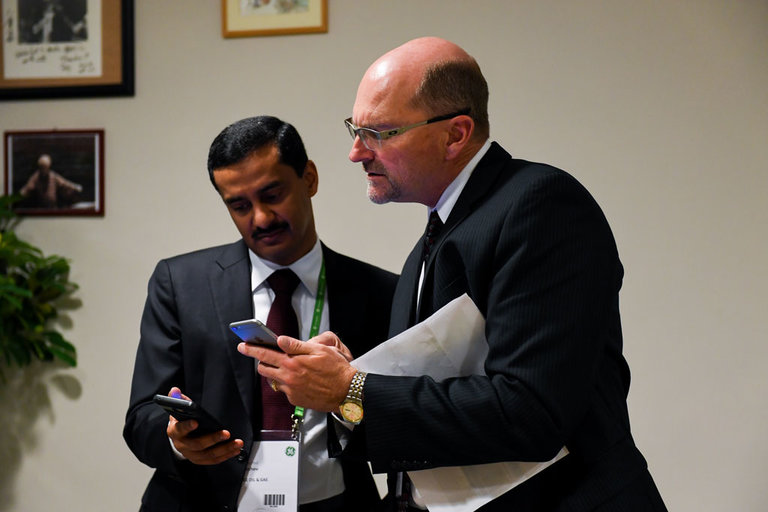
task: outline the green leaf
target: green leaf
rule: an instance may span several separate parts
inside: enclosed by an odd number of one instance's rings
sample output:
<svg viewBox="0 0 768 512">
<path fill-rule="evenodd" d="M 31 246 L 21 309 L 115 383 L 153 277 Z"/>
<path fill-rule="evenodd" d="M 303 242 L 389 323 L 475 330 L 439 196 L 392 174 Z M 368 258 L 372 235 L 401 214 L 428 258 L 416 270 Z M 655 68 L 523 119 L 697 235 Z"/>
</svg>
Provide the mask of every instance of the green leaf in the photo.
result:
<svg viewBox="0 0 768 512">
<path fill-rule="evenodd" d="M 49 348 L 52 355 L 63 362 L 72 367 L 76 367 L 77 365 L 76 357 L 70 352 L 59 348 L 54 346 L 49 347 Z"/>
<path fill-rule="evenodd" d="M 55 346 L 68 351 L 75 353 L 76 351 L 75 347 L 69 342 L 59 333 L 55 331 L 46 331 L 44 334 L 51 345 Z"/>
<path fill-rule="evenodd" d="M 41 249 L 19 238 L 13 229 L 21 221 L 12 208 L 19 196 L 0 196 L 0 365 L 4 361 L 6 365 L 15 364 L 22 367 L 30 364 L 34 357 L 43 361 L 59 360 L 73 367 L 78 362 L 75 346 L 53 327 L 53 322 L 58 316 L 57 306 L 60 299 L 66 299 L 78 289 L 78 284 L 69 281 L 70 265 L 68 260 L 58 255 L 45 255 Z M 0 382 L 5 378 L 0 368 Z"/>
</svg>

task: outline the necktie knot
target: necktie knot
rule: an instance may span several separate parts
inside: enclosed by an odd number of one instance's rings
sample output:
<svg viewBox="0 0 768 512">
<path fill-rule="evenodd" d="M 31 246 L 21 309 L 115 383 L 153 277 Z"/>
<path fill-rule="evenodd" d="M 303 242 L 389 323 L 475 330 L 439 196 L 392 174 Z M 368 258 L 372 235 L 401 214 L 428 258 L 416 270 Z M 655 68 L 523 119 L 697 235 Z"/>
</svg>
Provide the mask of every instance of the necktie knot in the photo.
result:
<svg viewBox="0 0 768 512">
<path fill-rule="evenodd" d="M 289 268 L 283 268 L 272 273 L 267 279 L 270 288 L 274 291 L 276 296 L 285 294 L 291 296 L 300 282 L 300 280 L 296 274 Z"/>
<path fill-rule="evenodd" d="M 433 210 L 430 215 L 429 220 L 424 237 L 423 260 L 427 259 L 437 236 L 442 228 L 443 224 L 436 210 Z"/>
<path fill-rule="evenodd" d="M 292 296 L 300 281 L 298 277 L 292 270 L 285 268 L 276 271 L 267 278 L 267 282 L 274 292 L 274 299 L 267 320 L 266 325 L 278 335 L 287 335 L 293 337 L 298 337 L 299 335 L 297 316 L 292 305 Z"/>
</svg>

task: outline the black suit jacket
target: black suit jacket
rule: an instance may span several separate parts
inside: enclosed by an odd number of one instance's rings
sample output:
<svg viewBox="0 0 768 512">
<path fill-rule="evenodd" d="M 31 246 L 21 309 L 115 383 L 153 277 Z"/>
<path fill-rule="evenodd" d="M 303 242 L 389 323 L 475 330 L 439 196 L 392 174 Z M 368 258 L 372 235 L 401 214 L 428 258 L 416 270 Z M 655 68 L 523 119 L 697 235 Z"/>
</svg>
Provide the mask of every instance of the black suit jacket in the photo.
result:
<svg viewBox="0 0 768 512">
<path fill-rule="evenodd" d="M 253 359 L 241 355 L 236 349 L 239 339 L 227 329 L 230 322 L 254 317 L 247 246 L 239 241 L 232 244 L 202 250 L 160 261 L 149 282 L 147 299 L 141 323 L 141 337 L 137 353 L 129 406 L 123 434 L 127 444 L 140 461 L 156 469 L 142 500 L 143 510 L 173 511 L 234 510 L 254 437 L 261 427 L 260 400 Z M 392 294 L 396 281 L 396 275 L 339 254 L 323 246 L 327 280 L 330 327 L 356 355 L 362 354 L 386 338 Z M 166 394 L 172 386 L 179 386 L 183 392 L 222 421 L 235 438 L 243 438 L 245 449 L 240 456 L 215 466 L 197 466 L 174 458 L 166 435 L 167 413 L 151 402 L 155 393 Z M 372 507 L 378 496 L 369 469 L 361 463 L 343 461 L 345 484 L 352 502 Z"/>
<path fill-rule="evenodd" d="M 623 357 L 618 295 L 623 274 L 613 237 L 604 215 L 589 193 L 570 175 L 553 167 L 514 159 L 494 142 L 471 176 L 438 237 L 427 261 L 421 311 L 423 318 L 466 292 L 484 315 L 489 352 L 485 365 L 487 375 L 452 379 L 438 383 L 427 377 L 409 378 L 369 375 L 364 388 L 366 450 L 376 472 L 508 461 L 549 461 L 565 444 L 571 454 L 531 480 L 487 505 L 482 510 L 544 511 L 549 510 L 591 510 L 622 493 L 630 483 L 647 476 L 645 460 L 635 446 L 630 431 L 626 400 L 631 375 Z M 421 246 L 420 241 L 405 262 L 393 303 L 390 337 L 412 325 Z M 632 498 L 618 500 L 630 510 L 658 510 Z M 650 477 L 640 491 L 661 501 Z"/>
</svg>

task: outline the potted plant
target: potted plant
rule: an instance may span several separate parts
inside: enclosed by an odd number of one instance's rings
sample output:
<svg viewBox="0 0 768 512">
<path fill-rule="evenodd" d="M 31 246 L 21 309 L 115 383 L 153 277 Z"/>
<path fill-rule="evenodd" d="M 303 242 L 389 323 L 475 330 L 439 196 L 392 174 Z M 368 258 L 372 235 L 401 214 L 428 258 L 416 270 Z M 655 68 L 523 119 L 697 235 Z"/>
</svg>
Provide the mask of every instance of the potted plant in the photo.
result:
<svg viewBox="0 0 768 512">
<path fill-rule="evenodd" d="M 13 204 L 21 198 L 17 196 L 0 196 L 0 382 L 5 383 L 6 379 L 3 366 L 8 367 L 14 364 L 20 367 L 27 367 L 33 360 L 50 361 L 58 360 L 70 366 L 76 366 L 77 356 L 75 347 L 58 331 L 52 326 L 58 316 L 57 302 L 69 296 L 79 287 L 69 280 L 69 263 L 65 258 L 55 255 L 45 256 L 40 249 L 20 239 L 13 230 L 20 220 L 12 208 Z"/>
</svg>

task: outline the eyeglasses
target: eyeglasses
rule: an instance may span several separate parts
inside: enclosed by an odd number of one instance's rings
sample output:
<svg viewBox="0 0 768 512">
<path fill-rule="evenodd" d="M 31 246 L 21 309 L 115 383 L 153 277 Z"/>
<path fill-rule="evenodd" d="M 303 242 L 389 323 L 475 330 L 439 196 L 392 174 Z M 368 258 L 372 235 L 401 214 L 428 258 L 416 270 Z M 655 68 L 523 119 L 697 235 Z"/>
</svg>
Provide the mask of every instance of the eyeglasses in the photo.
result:
<svg viewBox="0 0 768 512">
<path fill-rule="evenodd" d="M 468 115 L 471 109 L 467 108 L 454 113 L 434 117 L 424 121 L 402 127 L 380 131 L 369 128 L 355 126 L 352 122 L 352 117 L 345 119 L 345 124 L 352 138 L 360 137 L 365 147 L 372 151 L 381 148 L 382 141 L 403 133 L 416 127 L 450 119 L 460 115 Z"/>
</svg>

